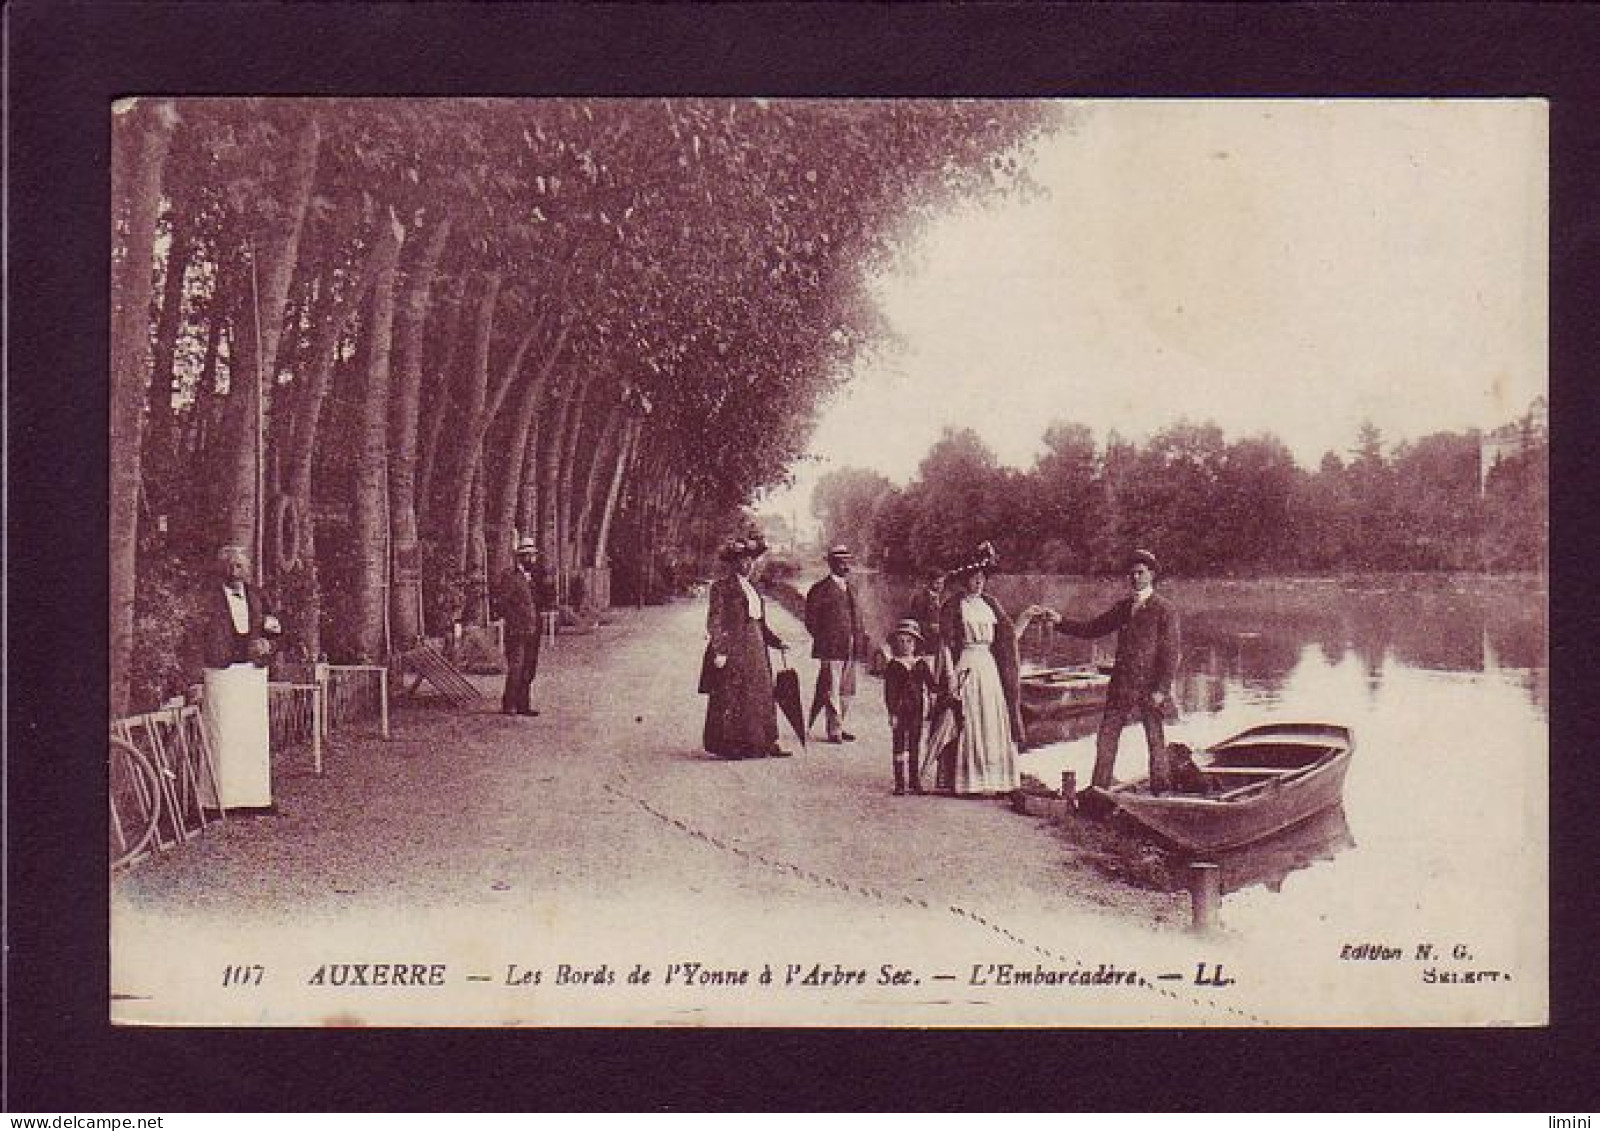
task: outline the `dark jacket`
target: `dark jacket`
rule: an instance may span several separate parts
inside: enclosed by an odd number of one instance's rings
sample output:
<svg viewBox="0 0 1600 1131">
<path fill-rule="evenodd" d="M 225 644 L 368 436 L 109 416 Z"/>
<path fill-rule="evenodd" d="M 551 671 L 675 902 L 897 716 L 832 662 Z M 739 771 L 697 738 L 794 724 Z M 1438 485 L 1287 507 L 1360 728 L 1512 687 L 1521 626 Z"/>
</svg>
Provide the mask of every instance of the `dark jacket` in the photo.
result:
<svg viewBox="0 0 1600 1131">
<path fill-rule="evenodd" d="M 1146 705 L 1152 693 L 1158 691 L 1170 697 L 1179 655 L 1179 636 L 1176 610 L 1158 593 L 1153 593 L 1135 615 L 1131 595 L 1117 602 L 1098 617 L 1088 620 L 1062 619 L 1057 627 L 1070 635 L 1085 638 L 1096 638 L 1117 630 L 1118 638 L 1115 666 L 1108 694 L 1108 702 L 1118 706 Z"/>
<path fill-rule="evenodd" d="M 885 705 L 892 722 L 921 719 L 926 712 L 929 695 L 937 686 L 928 657 L 918 657 L 908 666 L 894 659 L 887 661 L 883 676 Z"/>
<path fill-rule="evenodd" d="M 995 636 L 990 648 L 1002 683 L 1015 740 L 1020 747 L 1026 744 L 1026 730 L 1020 709 L 1020 658 L 1015 624 L 996 599 L 986 593 L 981 597 L 990 607 L 996 617 Z M 948 597 L 941 608 L 940 619 L 942 642 L 938 677 L 941 689 L 947 694 L 955 694 L 954 666 L 963 642 L 961 615 L 962 594 L 957 593 Z"/>
<path fill-rule="evenodd" d="M 781 647 L 782 641 L 770 628 L 765 619 L 765 599 L 761 602 L 762 616 L 753 622 L 749 616 L 747 600 L 741 586 L 731 577 L 713 580 L 710 588 L 707 627 L 709 638 L 703 653 L 698 689 L 700 694 L 710 694 L 714 689 L 719 670 L 714 666 L 714 656 L 726 656 L 729 663 L 751 669 L 756 667 L 756 656 L 764 667 L 760 677 L 765 684 L 771 684 L 770 661 L 764 649 Z M 759 638 L 761 647 L 752 646 L 750 635 L 752 624 Z M 744 673 L 753 683 L 755 674 L 751 671 Z"/>
<path fill-rule="evenodd" d="M 506 636 L 539 635 L 541 627 L 539 617 L 544 596 L 542 576 L 537 572 L 531 577 L 520 568 L 514 566 L 501 575 L 494 593 L 496 611 L 504 619 Z"/>
<path fill-rule="evenodd" d="M 937 656 L 941 637 L 940 614 L 944 598 L 937 597 L 926 588 L 922 588 L 913 597 L 907 614 L 909 618 L 917 621 L 923 633 L 923 640 L 918 649 L 919 653 Z"/>
<path fill-rule="evenodd" d="M 264 619 L 267 613 L 258 591 L 253 585 L 245 584 L 249 631 L 241 636 L 235 630 L 224 585 L 218 581 L 208 586 L 205 601 L 205 614 L 200 629 L 200 663 L 207 668 L 225 668 L 236 662 L 251 662 L 250 641 L 254 639 L 268 639 L 264 630 Z"/>
<path fill-rule="evenodd" d="M 854 589 L 851 585 L 842 591 L 832 574 L 810 587 L 806 597 L 805 625 L 813 640 L 812 658 L 819 659 L 847 660 L 864 656 L 864 630 Z"/>
</svg>

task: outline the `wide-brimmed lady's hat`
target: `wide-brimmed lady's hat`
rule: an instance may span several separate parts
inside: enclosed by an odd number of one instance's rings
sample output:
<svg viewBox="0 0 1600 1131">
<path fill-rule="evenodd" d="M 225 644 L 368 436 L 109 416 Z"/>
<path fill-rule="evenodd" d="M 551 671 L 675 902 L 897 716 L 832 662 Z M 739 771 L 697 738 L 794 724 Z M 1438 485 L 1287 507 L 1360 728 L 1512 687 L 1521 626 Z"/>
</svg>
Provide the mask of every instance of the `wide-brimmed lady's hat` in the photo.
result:
<svg viewBox="0 0 1600 1131">
<path fill-rule="evenodd" d="M 718 552 L 720 560 L 731 561 L 743 558 L 753 558 L 761 556 L 767 552 L 766 542 L 759 536 L 729 539 Z"/>
<path fill-rule="evenodd" d="M 991 542 L 983 541 L 977 548 L 973 556 L 948 571 L 948 576 L 958 579 L 979 572 L 990 573 L 998 562 L 998 556 Z"/>
</svg>

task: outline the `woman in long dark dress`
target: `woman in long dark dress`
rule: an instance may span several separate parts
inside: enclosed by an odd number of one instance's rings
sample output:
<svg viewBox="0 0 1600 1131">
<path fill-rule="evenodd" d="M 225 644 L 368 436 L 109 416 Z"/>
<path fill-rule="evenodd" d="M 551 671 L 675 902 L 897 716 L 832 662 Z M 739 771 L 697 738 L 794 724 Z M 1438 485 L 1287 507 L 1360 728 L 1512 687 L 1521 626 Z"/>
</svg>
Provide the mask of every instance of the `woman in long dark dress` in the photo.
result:
<svg viewBox="0 0 1600 1131">
<path fill-rule="evenodd" d="M 767 549 L 759 539 L 739 539 L 725 546 L 720 556 L 726 564 L 726 575 L 711 583 L 707 627 L 709 639 L 703 662 L 700 691 L 709 695 L 703 737 L 705 751 L 726 759 L 789 756 L 778 744 L 778 724 L 768 647 L 787 651 L 787 645 L 770 630 L 764 617 L 764 600 L 750 582 L 756 558 Z"/>
</svg>

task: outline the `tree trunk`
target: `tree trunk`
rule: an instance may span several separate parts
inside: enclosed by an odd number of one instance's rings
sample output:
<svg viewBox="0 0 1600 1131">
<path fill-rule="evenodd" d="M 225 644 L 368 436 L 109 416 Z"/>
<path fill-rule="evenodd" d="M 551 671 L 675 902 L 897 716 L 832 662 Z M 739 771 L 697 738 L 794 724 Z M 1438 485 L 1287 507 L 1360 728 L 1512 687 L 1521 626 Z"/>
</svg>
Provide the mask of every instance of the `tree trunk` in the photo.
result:
<svg viewBox="0 0 1600 1131">
<path fill-rule="evenodd" d="M 458 436 L 471 436 L 481 418 L 487 398 L 489 354 L 495 312 L 502 280 L 501 272 L 490 270 L 483 274 L 483 286 L 474 323 L 472 356 L 459 384 L 458 415 L 452 422 Z M 465 444 L 456 445 L 441 496 L 440 516 L 446 551 L 445 561 L 451 564 L 458 576 L 466 577 L 469 563 L 468 530 L 467 521 L 476 456 Z"/>
<path fill-rule="evenodd" d="M 400 369 L 391 407 L 390 434 L 389 502 L 394 561 L 391 618 L 393 640 L 404 648 L 424 635 L 421 582 L 421 554 L 417 492 L 418 439 L 423 367 L 424 337 L 432 284 L 451 229 L 451 217 L 445 216 L 435 225 L 412 272 L 400 311 Z"/>
<path fill-rule="evenodd" d="M 313 483 L 317 439 L 341 344 L 353 319 L 384 266 L 386 236 L 381 233 L 370 243 L 355 277 L 342 295 L 329 295 L 305 358 L 309 367 L 302 380 L 294 417 L 284 422 L 283 471 L 280 494 L 269 516 L 268 539 L 275 553 L 274 568 L 285 591 L 292 592 L 300 607 L 294 610 L 300 638 L 309 659 L 317 659 L 323 652 L 321 634 L 321 572 L 317 549 Z"/>
<path fill-rule="evenodd" d="M 536 407 L 528 431 L 528 436 L 523 449 L 523 457 L 517 505 L 517 526 L 521 537 L 537 537 L 539 509 L 538 500 L 538 480 L 541 463 L 541 446 L 542 422 L 546 414 L 543 406 Z"/>
<path fill-rule="evenodd" d="M 160 205 L 162 173 L 177 116 L 170 103 L 136 103 L 117 112 L 113 125 L 120 139 L 113 175 L 113 207 L 122 210 L 121 260 L 113 274 L 110 413 L 109 426 L 110 459 L 109 536 L 110 560 L 110 704 L 113 718 L 127 714 L 130 707 L 143 423 L 150 352 L 149 325 L 155 236 Z"/>
<path fill-rule="evenodd" d="M 475 502 L 468 500 L 472 509 L 457 516 L 456 527 L 470 532 L 473 521 L 481 528 L 484 519 L 485 501 L 488 496 L 488 460 L 484 448 L 487 437 L 505 401 L 508 391 L 515 383 L 528 349 L 539 333 L 540 327 L 536 325 L 522 336 L 515 348 L 502 377 L 488 397 L 476 420 L 470 426 L 462 449 L 475 468 Z M 481 555 L 473 555 L 469 537 L 465 563 L 476 569 L 482 569 Z"/>
<path fill-rule="evenodd" d="M 578 564 L 572 543 L 573 502 L 572 498 L 579 444 L 591 392 L 586 383 L 577 395 L 561 460 L 557 496 L 557 540 L 563 599 L 566 599 L 570 571 Z"/>
<path fill-rule="evenodd" d="M 388 569 L 387 510 L 384 499 L 386 483 L 386 444 L 388 427 L 390 368 L 394 307 L 394 277 L 405 230 L 391 214 L 379 238 L 378 265 L 368 330 L 368 367 L 357 425 L 352 524 L 357 562 L 354 602 L 356 652 L 363 663 L 385 658 L 384 626 Z"/>
<path fill-rule="evenodd" d="M 154 511 L 163 512 L 168 504 L 166 489 L 172 479 L 174 410 L 173 403 L 176 344 L 183 324 L 184 284 L 192 246 L 188 223 L 174 216 L 159 317 L 157 323 L 148 402 L 148 422 L 145 443 L 147 473 L 144 477 L 147 500 Z"/>
<path fill-rule="evenodd" d="M 539 537 L 542 558 L 558 572 L 561 568 L 558 521 L 561 460 L 565 450 L 568 422 L 571 416 L 574 400 L 581 390 L 581 382 L 570 371 L 561 379 L 555 391 L 555 410 L 551 420 L 541 426 L 542 448 L 538 495 Z"/>
<path fill-rule="evenodd" d="M 445 421 L 450 417 L 455 363 L 459 345 L 462 307 L 465 291 L 465 280 L 463 276 L 449 291 L 445 300 L 445 315 L 441 336 L 443 345 L 435 367 L 435 379 L 425 383 L 422 400 L 430 424 L 420 452 L 415 498 L 418 512 L 418 524 L 424 535 L 436 538 L 437 490 L 439 458 Z"/>
<path fill-rule="evenodd" d="M 636 453 L 643 420 L 638 416 L 633 416 L 626 422 L 622 442 L 618 449 L 604 506 L 601 514 L 592 563 L 597 568 L 608 568 L 609 539 L 626 472 Z"/>
<path fill-rule="evenodd" d="M 234 340 L 239 349 L 230 366 L 230 400 L 233 404 L 232 434 L 235 456 L 228 482 L 231 491 L 226 510 L 225 534 L 228 542 L 254 547 L 258 576 L 262 566 L 261 546 L 256 545 L 258 440 L 265 421 L 258 421 L 257 413 L 266 413 L 264 381 L 270 386 L 275 374 L 289 291 L 317 165 L 320 129 L 315 116 L 309 119 L 296 141 L 274 221 L 253 242 Z"/>
<path fill-rule="evenodd" d="M 537 374 L 521 386 L 506 433 L 507 445 L 501 474 L 490 496 L 487 525 L 491 575 L 496 576 L 510 567 L 509 543 L 515 530 L 524 536 L 533 530 L 530 476 L 536 477 L 538 418 L 550 374 L 564 348 L 567 337 L 567 327 L 563 326 L 549 350 Z"/>
<path fill-rule="evenodd" d="M 207 330 L 206 351 L 190 408 L 190 418 L 186 436 L 180 450 L 193 463 L 197 462 L 206 449 L 211 419 L 215 413 L 217 396 L 216 383 L 223 333 L 228 321 L 219 308 L 211 313 Z"/>
<path fill-rule="evenodd" d="M 582 502 L 575 525 L 574 538 L 574 564 L 578 569 L 593 565 L 592 537 L 595 517 L 601 502 L 600 495 L 603 480 L 611 466 L 611 454 L 616 447 L 626 418 L 627 407 L 619 400 L 611 408 L 592 449 L 582 492 Z"/>
<path fill-rule="evenodd" d="M 484 507 L 485 487 L 487 473 L 481 454 L 473 476 L 468 517 L 466 542 L 468 559 L 464 574 L 467 579 L 468 606 L 463 615 L 465 621 L 476 624 L 488 624 L 488 606 L 489 581 L 486 568 L 486 549 L 484 521 Z"/>
</svg>

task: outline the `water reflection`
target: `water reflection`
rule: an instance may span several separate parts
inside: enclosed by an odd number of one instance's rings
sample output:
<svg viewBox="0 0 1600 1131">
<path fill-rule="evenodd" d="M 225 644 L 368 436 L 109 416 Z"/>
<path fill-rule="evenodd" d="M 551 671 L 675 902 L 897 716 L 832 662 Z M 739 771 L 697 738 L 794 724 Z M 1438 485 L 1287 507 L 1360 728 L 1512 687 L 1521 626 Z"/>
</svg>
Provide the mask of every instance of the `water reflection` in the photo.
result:
<svg viewBox="0 0 1600 1131">
<path fill-rule="evenodd" d="M 1390 661 L 1418 670 L 1481 673 L 1521 685 L 1542 715 L 1548 710 L 1546 591 L 1541 580 L 1445 575 L 1408 575 L 1350 581 L 1292 578 L 1245 581 L 1171 581 L 1162 587 L 1181 611 L 1182 665 L 1176 690 L 1185 711 L 1221 712 L 1232 689 L 1251 702 L 1275 700 L 1311 648 L 1320 667 L 1339 667 L 1353 654 L 1365 673 L 1369 693 L 1375 693 Z M 1099 612 L 1125 592 L 1121 582 L 1034 575 L 999 575 L 990 589 L 1012 611 L 1038 602 L 1080 617 Z M 1110 659 L 1114 640 L 1082 641 L 1051 631 L 1041 623 L 1028 631 L 1021 642 L 1024 661 L 1047 666 Z M 911 585 L 868 575 L 862 585 L 865 616 L 877 635 L 909 606 Z"/>
<path fill-rule="evenodd" d="M 1514 953 L 1539 915 L 1547 860 L 1548 675 L 1546 589 L 1525 579 L 1420 577 L 1365 580 L 1288 579 L 1162 583 L 1182 616 L 1182 661 L 1175 689 L 1183 717 L 1167 734 L 1199 750 L 1266 720 L 1328 721 L 1350 726 L 1358 741 L 1340 807 L 1224 861 L 1225 925 L 1240 934 L 1275 938 L 1286 929 L 1344 937 L 1415 932 L 1420 939 L 1447 928 Z M 1099 712 L 1030 722 L 1030 747 L 1019 758 L 1020 770 L 1052 785 L 1070 770 L 1081 784 L 1090 780 Z M 1124 592 L 1120 582 L 1000 575 L 991 587 L 1009 610 L 1038 601 L 1079 617 L 1097 613 Z M 1074 845 L 1102 848 L 1129 883 L 1162 883 L 1139 866 L 1150 845 L 1097 822 L 1063 829 Z M 1024 658 L 1052 665 L 1095 659 L 1090 645 L 1034 629 L 1023 642 Z M 1119 781 L 1141 776 L 1147 764 L 1143 736 L 1136 727 L 1124 734 L 1116 769 Z M 869 616 L 899 615 L 910 590 L 868 578 Z M 1099 643 L 1098 658 L 1110 658 L 1111 639 Z"/>
<path fill-rule="evenodd" d="M 1275 893 L 1280 892 L 1286 878 L 1295 872 L 1332 859 L 1355 844 L 1344 809 L 1341 803 L 1253 845 L 1218 856 L 1212 862 L 1220 864 L 1223 893 L 1230 894 L 1256 885 Z"/>
</svg>

